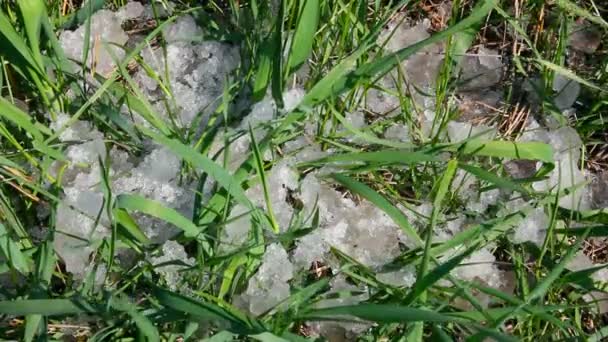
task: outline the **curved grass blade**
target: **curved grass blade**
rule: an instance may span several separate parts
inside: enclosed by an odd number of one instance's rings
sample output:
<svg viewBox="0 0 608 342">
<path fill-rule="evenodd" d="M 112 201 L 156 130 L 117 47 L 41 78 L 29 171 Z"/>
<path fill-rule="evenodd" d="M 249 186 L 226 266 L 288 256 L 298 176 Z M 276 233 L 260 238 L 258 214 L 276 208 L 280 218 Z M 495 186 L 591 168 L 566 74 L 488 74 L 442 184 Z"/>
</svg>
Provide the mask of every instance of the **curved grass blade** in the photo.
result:
<svg viewBox="0 0 608 342">
<path fill-rule="evenodd" d="M 417 246 L 422 246 L 423 242 L 415 230 L 410 224 L 406 216 L 399 209 L 394 206 L 385 198 L 366 185 L 342 174 L 335 174 L 331 176 L 338 182 L 350 190 L 360 195 L 371 202 L 377 207 L 382 210 L 399 225 L 406 235 L 408 235 Z"/>
<path fill-rule="evenodd" d="M 529 191 L 519 184 L 514 182 L 510 178 L 501 177 L 490 172 L 486 170 L 475 166 L 459 163 L 458 166 L 465 171 L 473 175 L 479 179 L 483 180 L 496 186 L 496 187 L 519 192 L 524 195 L 528 195 Z"/>
<path fill-rule="evenodd" d="M 425 152 L 406 150 L 401 149 L 399 150 L 385 150 L 373 152 L 357 152 L 332 155 L 313 161 L 301 164 L 302 165 L 324 165 L 328 163 L 340 163 L 337 165 L 360 165 L 363 163 L 373 163 L 379 165 L 408 165 L 417 164 L 423 162 L 431 162 L 440 161 L 437 156 Z"/>
<path fill-rule="evenodd" d="M 154 296 L 160 304 L 177 311 L 187 313 L 203 319 L 212 320 L 218 320 L 230 324 L 232 329 L 225 329 L 229 331 L 240 333 L 254 333 L 264 331 L 259 323 L 241 319 L 225 309 L 213 304 L 199 301 L 159 288 L 154 288 L 153 291 Z"/>
<path fill-rule="evenodd" d="M 394 68 L 399 63 L 425 47 L 445 39 L 481 21 L 495 6 L 497 0 L 482 0 L 480 4 L 474 8 L 471 15 L 443 31 L 439 32 L 428 38 L 396 52 L 375 60 L 356 69 L 355 68 L 357 59 L 375 45 L 375 39 L 378 32 L 372 33 L 361 46 L 361 47 L 339 64 L 310 90 L 300 104 L 300 108 L 308 110 L 317 104 L 325 100 L 339 95 L 353 88 L 357 82 L 368 79 L 380 77 L 384 75 Z"/>
<path fill-rule="evenodd" d="M 590 21 L 602 26 L 606 29 L 608 29 L 608 22 L 604 20 L 601 16 L 597 16 L 593 15 L 588 11 L 580 7 L 571 1 L 569 0 L 556 0 L 556 4 L 564 10 L 569 13 L 573 13 L 577 16 L 583 17 Z"/>
<path fill-rule="evenodd" d="M 35 314 L 47 316 L 62 315 L 66 315 L 86 313 L 95 313 L 100 311 L 96 307 L 81 299 L 74 298 L 72 299 L 37 299 L 6 301 L 0 301 L 0 313 L 8 315 L 15 315 L 19 316 L 24 315 L 35 315 Z"/>
<path fill-rule="evenodd" d="M 0 250 L 4 256 L 4 257 L 13 268 L 22 274 L 25 275 L 29 274 L 30 270 L 30 265 L 31 259 L 25 256 L 17 242 L 13 241 L 4 225 L 0 222 Z"/>
<path fill-rule="evenodd" d="M 143 127 L 138 127 L 143 133 L 159 143 L 171 149 L 174 153 L 201 170 L 205 172 L 220 185 L 238 202 L 253 210 L 255 207 L 247 197 L 241 186 L 240 182 L 232 176 L 223 168 L 212 160 L 202 155 L 190 147 L 185 145 L 180 142 L 157 133 Z"/>
<path fill-rule="evenodd" d="M 314 39 L 319 22 L 320 16 L 320 5 L 319 0 L 301 0 L 297 24 L 290 49 L 287 65 L 289 73 L 293 72 L 304 63 L 305 63 L 312 50 Z"/>
<path fill-rule="evenodd" d="M 339 317 L 354 317 L 370 321 L 382 323 L 430 322 L 461 322 L 459 318 L 448 316 L 441 313 L 425 310 L 401 306 L 384 304 L 360 304 L 356 305 L 334 307 L 311 310 L 301 315 L 298 319 L 315 320 L 335 320 Z"/>
<path fill-rule="evenodd" d="M 145 315 L 140 312 L 135 305 L 127 301 L 126 299 L 114 297 L 111 302 L 112 308 L 117 309 L 115 310 L 126 312 L 130 316 L 137 327 L 147 341 L 160 341 L 160 337 L 159 333 L 157 329 L 154 325 Z"/>
<path fill-rule="evenodd" d="M 538 160 L 547 163 L 553 163 L 553 152 L 551 146 L 547 144 L 539 142 L 521 142 L 501 141 L 495 140 L 491 141 L 476 139 L 466 141 L 462 144 L 453 145 L 447 149 L 452 150 L 457 149 L 463 153 L 472 155 L 492 157 L 512 159 Z"/>
<path fill-rule="evenodd" d="M 413 302 L 428 288 L 446 276 L 462 262 L 466 258 L 474 252 L 480 245 L 475 244 L 462 253 L 441 264 L 421 278 L 417 279 L 410 292 L 403 301 L 403 305 L 408 305 Z"/>
<path fill-rule="evenodd" d="M 120 209 L 135 210 L 142 212 L 148 215 L 156 217 L 172 224 L 181 229 L 187 237 L 193 238 L 198 236 L 202 231 L 192 222 L 173 209 L 165 207 L 162 203 L 152 200 L 151 200 L 139 195 L 127 194 L 122 194 L 116 197 L 115 207 Z"/>
</svg>

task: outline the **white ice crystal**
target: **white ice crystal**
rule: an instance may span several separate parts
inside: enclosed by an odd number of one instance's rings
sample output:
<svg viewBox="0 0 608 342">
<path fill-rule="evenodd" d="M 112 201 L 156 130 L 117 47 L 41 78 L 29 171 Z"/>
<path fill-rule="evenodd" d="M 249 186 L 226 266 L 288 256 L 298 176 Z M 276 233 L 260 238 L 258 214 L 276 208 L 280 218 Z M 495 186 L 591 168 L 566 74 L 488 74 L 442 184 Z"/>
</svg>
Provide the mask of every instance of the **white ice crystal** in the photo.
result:
<svg viewBox="0 0 608 342">
<path fill-rule="evenodd" d="M 292 265 L 288 260 L 288 255 L 284 248 L 279 244 L 271 244 L 266 249 L 261 265 L 256 273 L 250 280 L 247 288 L 241 298 L 248 303 L 248 307 L 250 312 L 255 315 L 259 315 L 276 306 L 290 295 L 290 287 L 288 283 L 293 277 L 294 270 Z"/>
<path fill-rule="evenodd" d="M 197 43 L 189 42 L 202 34 L 200 29 L 192 17 L 187 15 L 180 18 L 177 22 L 170 25 L 164 30 L 165 36 L 169 43 L 166 47 L 166 62 L 162 49 L 145 48 L 142 52 L 143 59 L 161 79 L 169 84 L 173 97 L 169 99 L 170 108 L 176 115 L 178 124 L 187 128 L 202 112 L 202 123 L 206 122 L 208 115 L 214 111 L 221 101 L 225 83 L 232 72 L 238 66 L 239 60 L 238 48 L 231 45 L 214 41 L 204 41 Z M 161 114 L 168 117 L 164 102 L 165 95 L 149 77 L 144 69 L 138 71 L 134 77 L 138 81 L 155 108 Z M 166 68 L 170 79 L 164 80 Z"/>
<path fill-rule="evenodd" d="M 497 132 L 496 128 L 485 125 L 480 125 L 474 126 L 468 123 L 454 121 L 450 121 L 447 126 L 448 135 L 451 142 L 459 142 L 464 140 L 468 138 L 472 138 L 486 140 L 491 140 L 496 136 Z"/>
<path fill-rule="evenodd" d="M 403 142 L 407 142 L 411 141 L 410 133 L 408 127 L 402 124 L 394 124 L 387 128 L 384 134 L 385 139 L 399 141 Z"/>
<path fill-rule="evenodd" d="M 469 91 L 488 88 L 500 82 L 502 78 L 502 68 L 503 66 L 501 57 L 498 51 L 493 50 L 483 47 L 479 47 L 477 53 L 465 55 L 463 58 L 461 69 L 461 83 L 460 90 L 464 90 Z"/>
<path fill-rule="evenodd" d="M 425 108 L 431 108 L 423 104 L 425 97 L 416 90 L 420 89 L 427 93 L 431 93 L 441 64 L 443 60 L 443 47 L 442 42 L 425 47 L 401 63 L 399 67 L 404 74 L 406 80 L 414 86 L 409 88 L 418 104 Z M 415 25 L 411 25 L 397 17 L 383 32 L 380 36 L 378 44 L 384 47 L 387 53 L 394 52 L 412 45 L 429 37 L 428 30 L 431 22 L 425 20 Z M 400 101 L 398 95 L 398 89 L 405 89 L 406 87 L 397 87 L 404 76 L 396 69 L 379 81 L 379 86 L 387 91 L 376 89 L 369 89 L 366 95 L 366 105 L 369 110 L 382 115 L 387 114 L 400 107 Z"/>
<path fill-rule="evenodd" d="M 568 78 L 560 74 L 555 74 L 553 81 L 553 89 L 556 93 L 554 100 L 556 107 L 562 111 L 572 107 L 578 97 L 581 88 L 579 83 Z"/>
<path fill-rule="evenodd" d="M 556 163 L 555 169 L 548 175 L 548 179 L 533 183 L 533 188 L 538 191 L 555 192 L 559 190 L 563 192 L 568 188 L 570 192 L 560 197 L 559 204 L 562 208 L 578 210 L 588 210 L 591 206 L 591 192 L 590 187 L 585 185 L 588 180 L 583 172 L 580 168 L 580 162 L 582 142 L 576 130 L 570 127 L 565 127 L 549 130 L 540 127 L 537 122 L 530 120 L 527 130 L 520 136 L 520 141 L 534 141 L 543 142 L 552 146 Z"/>
<path fill-rule="evenodd" d="M 309 174 L 303 180 L 300 186 L 299 198 L 308 212 L 316 205 L 319 211 L 320 225 L 314 232 L 300 239 L 293 255 L 294 263 L 300 267 L 308 267 L 312 261 L 326 261 L 326 252 L 333 246 L 367 266 L 372 267 L 381 266 L 389 262 L 399 254 L 399 238 L 408 239 L 403 237 L 400 228 L 384 212 L 365 200 L 357 205 L 352 200 L 343 197 L 340 193 L 321 183 L 314 174 Z"/>
<path fill-rule="evenodd" d="M 170 240 L 164 243 L 162 247 L 162 255 L 157 257 L 152 257 L 151 262 L 155 267 L 155 271 L 161 274 L 170 289 L 175 290 L 180 288 L 183 283 L 183 274 L 180 272 L 195 264 L 195 260 L 187 255 L 183 246 L 175 241 Z"/>
<path fill-rule="evenodd" d="M 519 223 L 515 229 L 512 239 L 514 243 L 532 242 L 539 246 L 543 244 L 550 221 L 548 216 L 544 212 L 543 208 L 536 208 L 530 213 Z"/>
<path fill-rule="evenodd" d="M 91 68 L 101 75 L 108 75 L 115 67 L 115 60 L 120 61 L 125 55 L 125 51 L 119 47 L 127 43 L 128 37 L 121 27 L 121 18 L 114 12 L 107 10 L 99 10 L 92 15 L 90 19 L 90 30 L 88 58 L 86 62 L 87 67 Z M 85 32 L 85 24 L 73 31 L 63 31 L 59 39 L 64 52 L 68 58 L 80 62 L 83 56 Z"/>
<path fill-rule="evenodd" d="M 462 279 L 470 281 L 476 280 L 481 281 L 489 287 L 498 288 L 502 285 L 503 282 L 501 274 L 502 273 L 495 264 L 496 258 L 486 247 L 475 252 L 470 256 L 464 260 L 460 266 L 454 270 L 456 276 Z"/>
</svg>

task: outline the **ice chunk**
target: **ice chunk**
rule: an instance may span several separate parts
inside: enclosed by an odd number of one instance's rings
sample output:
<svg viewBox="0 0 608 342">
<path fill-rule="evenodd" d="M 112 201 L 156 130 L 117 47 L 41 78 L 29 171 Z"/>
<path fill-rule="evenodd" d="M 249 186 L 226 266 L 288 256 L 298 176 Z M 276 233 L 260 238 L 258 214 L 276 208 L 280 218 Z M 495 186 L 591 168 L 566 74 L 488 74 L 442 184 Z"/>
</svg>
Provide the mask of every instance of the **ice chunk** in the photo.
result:
<svg viewBox="0 0 608 342">
<path fill-rule="evenodd" d="M 155 270 L 162 275 L 168 287 L 173 290 L 176 290 L 182 287 L 183 283 L 183 274 L 180 272 L 196 264 L 193 258 L 189 258 L 183 246 L 175 241 L 166 241 L 162 247 L 162 256 L 154 257 L 150 260 L 155 266 Z"/>
<path fill-rule="evenodd" d="M 293 266 L 288 260 L 288 255 L 284 248 L 279 244 L 274 243 L 268 246 L 264 255 L 261 265 L 256 273 L 249 281 L 248 286 L 241 298 L 248 303 L 249 311 L 255 315 L 259 315 L 276 306 L 290 295 L 290 288 L 288 281 L 292 279 L 293 275 Z"/>
<path fill-rule="evenodd" d="M 347 123 L 351 126 L 356 129 L 360 129 L 365 127 L 366 125 L 364 113 L 360 112 L 356 112 L 352 113 L 347 113 L 347 114 L 345 118 Z"/>
<path fill-rule="evenodd" d="M 454 121 L 450 121 L 447 128 L 449 137 L 452 142 L 457 142 L 462 141 L 470 137 L 474 137 L 478 139 L 490 140 L 494 138 L 497 133 L 496 128 L 484 125 L 480 125 L 474 126 L 468 123 Z"/>
<path fill-rule="evenodd" d="M 478 89 L 484 89 L 495 85 L 500 82 L 502 78 L 503 69 L 502 59 L 498 51 L 493 50 L 482 47 L 479 47 L 476 55 L 464 55 L 461 68 L 461 79 L 463 83 L 460 87 L 460 90 L 468 91 Z"/>
<path fill-rule="evenodd" d="M 188 42 L 194 39 L 201 38 L 203 33 L 202 29 L 197 25 L 195 19 L 190 15 L 185 15 L 180 17 L 177 21 L 163 30 L 164 37 L 167 43 L 172 43 L 182 41 L 186 41 Z"/>
<path fill-rule="evenodd" d="M 428 87 L 434 85 L 443 57 L 442 52 L 443 48 L 442 44 L 433 44 L 422 49 L 401 64 L 406 73 L 409 80 L 419 87 Z M 404 21 L 397 19 L 398 25 L 391 23 L 380 38 L 380 43 L 386 42 L 385 49 L 391 52 L 395 52 L 430 37 L 428 30 L 430 26 L 430 22 L 425 20 L 415 25 L 411 26 Z"/>
<path fill-rule="evenodd" d="M 578 251 L 575 255 L 573 259 L 568 262 L 567 267 L 570 271 L 574 272 L 596 267 L 603 266 L 600 264 L 594 264 L 588 256 L 583 253 L 583 251 Z M 604 282 L 604 283 L 608 281 L 608 270 L 604 268 L 596 271 L 591 274 L 592 279 L 597 282 Z"/>
<path fill-rule="evenodd" d="M 407 266 L 402 269 L 395 271 L 380 273 L 376 275 L 377 279 L 384 283 L 394 286 L 401 287 L 411 287 L 415 283 L 416 279 L 416 271 L 415 267 L 411 266 Z"/>
<path fill-rule="evenodd" d="M 243 205 L 237 204 L 231 211 L 228 221 L 222 231 L 221 245 L 223 250 L 229 252 L 237 249 L 243 245 L 247 238 L 251 225 L 251 218 L 249 214 L 251 210 Z"/>
<path fill-rule="evenodd" d="M 553 89 L 556 93 L 554 98 L 554 102 L 557 108 L 563 111 L 571 107 L 575 102 L 580 92 L 580 87 L 579 83 L 568 78 L 560 74 L 556 73 L 553 80 Z"/>
<path fill-rule="evenodd" d="M 488 116 L 497 112 L 501 106 L 501 101 L 503 101 L 503 92 L 486 89 L 487 90 L 479 90 L 472 92 L 467 92 L 460 94 L 459 98 L 456 98 L 458 108 L 461 113 L 457 119 L 458 121 L 471 122 L 481 117 Z"/>
<path fill-rule="evenodd" d="M 347 198 L 343 198 L 341 194 L 328 186 L 319 182 L 314 174 L 310 174 L 305 177 L 300 186 L 301 191 L 298 197 L 304 206 L 306 214 L 310 212 L 316 203 L 318 207 L 320 220 L 320 225 L 311 237 L 304 237 L 296 247 L 293 260 L 299 266 L 307 266 L 313 261 L 327 261 L 322 258 L 324 253 L 332 246 L 351 256 L 363 264 L 372 267 L 381 266 L 389 262 L 399 254 L 399 240 L 401 231 L 386 214 L 369 202 L 363 201 L 357 205 Z"/>
<path fill-rule="evenodd" d="M 127 43 L 128 37 L 121 27 L 121 18 L 115 13 L 108 10 L 99 10 L 90 17 L 89 59 L 85 62 L 87 66 L 101 75 L 107 75 L 115 68 L 114 57 L 119 61 L 125 56 L 124 50 L 119 47 Z M 67 57 L 73 60 L 80 62 L 82 58 L 83 54 L 85 34 L 85 24 L 73 31 L 66 31 L 62 32 L 59 39 L 62 47 Z"/>
<path fill-rule="evenodd" d="M 129 1 L 126 5 L 122 7 L 116 12 L 116 16 L 122 21 L 131 20 L 140 17 L 144 14 L 145 9 L 143 5 L 139 2 L 135 1 Z"/>
<path fill-rule="evenodd" d="M 410 142 L 411 140 L 409 129 L 408 127 L 402 124 L 393 124 L 385 131 L 384 135 L 385 139 L 398 141 L 405 142 Z"/>
<path fill-rule="evenodd" d="M 459 267 L 454 270 L 455 275 L 460 278 L 465 280 L 472 281 L 476 280 L 481 281 L 489 287 L 498 288 L 502 285 L 502 272 L 497 267 L 495 263 L 496 259 L 492 253 L 487 248 L 483 248 L 475 252 L 465 260 L 463 262 Z"/>
<path fill-rule="evenodd" d="M 550 191 L 554 192 L 558 190 L 564 192 L 567 188 L 570 193 L 561 196 L 558 203 L 563 208 L 575 210 L 589 210 L 591 205 L 587 187 L 585 186 L 586 178 L 584 174 L 578 167 L 578 160 L 574 160 L 569 156 L 565 156 L 567 158 L 559 160 L 554 170 L 549 175 L 549 179 L 547 180 L 533 183 L 533 188 L 538 191 Z"/>
<path fill-rule="evenodd" d="M 532 177 L 536 173 L 537 169 L 537 162 L 530 160 L 512 160 L 504 163 L 503 165 L 506 171 L 509 175 L 515 179 L 520 179 Z"/>
<path fill-rule="evenodd" d="M 511 240 L 515 243 L 531 242 L 541 247 L 545 239 L 546 233 L 550 223 L 550 219 L 545 213 L 544 208 L 536 208 L 523 219 L 516 227 Z M 525 209 L 528 207 L 524 207 L 521 209 Z"/>
<path fill-rule="evenodd" d="M 64 262 L 67 272 L 71 273 L 78 279 L 83 279 L 86 274 L 86 270 L 89 263 L 90 256 L 93 251 L 94 242 L 110 234 L 108 228 L 101 226 L 95 227 L 95 220 L 71 208 L 68 204 L 61 203 L 57 206 L 56 221 L 56 230 L 55 237 L 53 241 L 55 250 Z"/>
<path fill-rule="evenodd" d="M 365 104 L 368 109 L 381 115 L 391 114 L 395 109 L 400 108 L 399 91 L 406 88 L 399 85 L 404 77 L 414 87 L 409 87 L 407 94 L 412 94 L 418 105 L 423 102 L 426 95 L 421 94 L 419 90 L 427 94 L 431 94 L 443 59 L 443 43 L 436 43 L 422 49 L 399 65 L 399 69 L 396 68 L 380 80 L 376 85 L 379 89 L 374 88 L 367 91 Z M 383 32 L 379 39 L 379 45 L 384 47 L 388 52 L 395 52 L 416 43 L 429 37 L 428 29 L 431 25 L 427 19 L 413 26 L 397 17 Z M 430 108 L 423 104 L 422 108 Z"/>
<path fill-rule="evenodd" d="M 184 127 L 188 126 L 200 115 L 201 122 L 205 124 L 207 116 L 216 109 L 220 102 L 224 89 L 224 85 L 232 72 L 238 66 L 239 60 L 238 48 L 228 44 L 212 41 L 206 41 L 196 44 L 180 41 L 167 44 L 167 57 L 166 61 L 169 77 L 167 81 L 171 87 L 173 98 L 169 100 L 170 110 L 174 112 L 178 124 Z M 158 90 L 153 81 L 148 78 L 146 70 L 139 70 L 134 78 L 141 82 L 141 89 L 149 90 L 147 94 L 153 106 L 162 115 L 169 117 L 164 104 L 164 93 Z M 143 60 L 151 66 L 153 71 L 162 78 L 166 74 L 163 50 L 147 48 L 142 51 Z M 168 30 L 175 29 L 176 32 L 183 32 L 181 27 L 170 26 Z"/>
<path fill-rule="evenodd" d="M 547 180 L 540 181 L 533 183 L 533 188 L 538 191 L 549 191 L 554 192 L 558 190 L 563 191 L 570 188 L 570 193 L 561 197 L 559 201 L 560 206 L 567 209 L 582 210 L 589 209 L 591 205 L 590 195 L 587 188 L 583 185 L 587 180 L 585 175 L 579 168 L 581 154 L 582 142 L 576 130 L 570 127 L 563 127 L 548 131 L 539 127 L 535 121 L 530 121 L 529 129 L 520 136 L 520 141 L 537 141 L 546 143 L 551 145 L 555 153 L 556 167 L 549 175 Z"/>
<path fill-rule="evenodd" d="M 283 159 L 273 167 L 271 171 L 266 175 L 267 183 L 267 187 L 274 215 L 281 231 L 285 231 L 289 228 L 291 220 L 293 216 L 294 210 L 290 203 L 288 202 L 289 192 L 295 190 L 298 185 L 298 173 L 288 165 L 293 165 L 293 159 Z M 226 226 L 228 242 L 234 243 L 242 240 L 244 235 L 249 229 L 251 219 L 247 209 L 242 206 L 236 206 L 228 221 L 233 220 Z M 266 208 L 267 204 L 262 185 L 258 183 L 246 191 L 247 196 L 258 208 Z"/>
</svg>

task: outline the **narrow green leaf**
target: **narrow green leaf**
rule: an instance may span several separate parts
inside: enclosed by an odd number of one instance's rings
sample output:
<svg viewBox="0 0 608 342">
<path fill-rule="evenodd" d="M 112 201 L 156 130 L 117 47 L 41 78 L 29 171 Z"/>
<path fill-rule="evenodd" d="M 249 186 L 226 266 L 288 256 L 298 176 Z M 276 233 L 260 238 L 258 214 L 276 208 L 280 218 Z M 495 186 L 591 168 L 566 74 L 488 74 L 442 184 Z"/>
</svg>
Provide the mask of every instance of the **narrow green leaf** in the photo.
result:
<svg viewBox="0 0 608 342">
<path fill-rule="evenodd" d="M 37 141 L 43 141 L 43 136 L 39 129 L 36 125 L 32 123 L 32 118 L 28 115 L 15 106 L 3 97 L 0 97 L 0 116 L 17 126 L 25 130 L 29 134 Z"/>
<path fill-rule="evenodd" d="M 538 160 L 547 163 L 553 163 L 553 152 L 551 146 L 547 144 L 538 142 L 522 142 L 500 141 L 487 141 L 476 139 L 472 139 L 460 145 L 455 145 L 465 154 L 512 159 L 517 159 Z"/>
<path fill-rule="evenodd" d="M 293 37 L 288 59 L 288 69 L 290 73 L 294 71 L 306 61 L 312 50 L 314 39 L 319 22 L 321 5 L 320 5 L 319 0 L 300 0 L 300 9 L 296 29 Z"/>
<path fill-rule="evenodd" d="M 543 59 L 536 59 L 537 62 L 543 66 L 573 81 L 577 82 L 586 86 L 592 89 L 598 90 L 604 92 L 608 91 L 608 90 L 602 88 L 586 80 L 575 74 L 575 73 L 568 69 L 548 61 Z"/>
<path fill-rule="evenodd" d="M 139 331 L 146 337 L 147 341 L 160 341 L 160 336 L 157 329 L 154 325 L 146 316 L 139 312 L 136 306 L 125 299 L 121 298 L 113 297 L 111 303 L 112 307 L 117 310 L 126 312 L 132 319 L 136 325 Z"/>
<path fill-rule="evenodd" d="M 270 82 L 270 78 L 272 69 L 272 53 L 276 48 L 272 46 L 274 41 L 270 39 L 266 39 L 262 44 L 260 48 L 258 63 L 253 87 L 253 98 L 258 101 L 264 98 L 267 89 Z"/>
<path fill-rule="evenodd" d="M 235 327 L 245 328 L 246 327 L 251 327 L 250 323 L 243 321 L 228 311 L 216 305 L 210 303 L 199 301 L 159 288 L 154 288 L 153 293 L 160 304 L 169 308 L 182 312 L 190 314 L 203 319 L 217 320 L 232 324 Z"/>
<path fill-rule="evenodd" d="M 397 223 L 408 237 L 410 237 L 415 244 L 422 246 L 423 242 L 413 227 L 411 226 L 403 212 L 394 206 L 386 199 L 366 185 L 348 177 L 348 176 L 340 174 L 335 174 L 331 176 L 338 182 L 350 190 L 360 195 L 371 202 L 377 207 L 382 210 Z"/>
<path fill-rule="evenodd" d="M 197 237 L 201 232 L 201 230 L 189 220 L 173 209 L 165 207 L 163 204 L 157 201 L 151 200 L 139 195 L 131 194 L 122 194 L 116 197 L 115 208 L 130 210 L 136 210 L 151 216 L 156 217 L 172 224 L 181 229 L 184 233 L 186 237 Z"/>
<path fill-rule="evenodd" d="M 95 307 L 83 300 L 74 298 L 75 299 L 36 299 L 26 300 L 4 301 L 0 301 L 0 313 L 8 315 L 14 315 L 18 316 L 35 314 L 48 316 L 87 313 L 94 313 L 98 311 Z"/>
<path fill-rule="evenodd" d="M 140 243 L 144 244 L 148 244 L 150 241 L 145 235 L 134 219 L 129 215 L 127 211 L 118 208 L 114 208 L 113 212 L 113 216 L 115 220 L 119 223 L 119 234 L 123 230 L 122 234 L 126 234 L 126 236 L 133 238 Z"/>
<path fill-rule="evenodd" d="M 19 272 L 24 275 L 28 275 L 30 271 L 30 263 L 29 258 L 25 256 L 22 252 L 20 247 L 18 243 L 12 240 L 7 230 L 4 225 L 0 222 L 0 250 L 6 259 L 12 267 Z"/>
<path fill-rule="evenodd" d="M 273 210 L 272 202 L 270 198 L 266 176 L 263 164 L 263 160 L 252 129 L 250 125 L 249 130 L 251 141 L 251 145 L 253 149 L 253 153 L 255 161 L 256 171 L 259 175 L 261 184 L 263 189 L 264 197 L 266 204 L 270 223 L 272 229 L 275 234 L 278 234 L 280 230 Z"/>
<path fill-rule="evenodd" d="M 0 11 L 0 43 L 2 43 L 3 49 L 6 48 L 6 51 L 2 51 L 2 55 L 8 59 L 8 60 L 24 67 L 28 67 L 35 71 L 40 75 L 44 75 L 25 42 L 15 29 L 9 18 L 5 15 L 4 11 Z M 12 50 L 17 52 L 19 56 L 9 53 Z"/>
<path fill-rule="evenodd" d="M 303 314 L 298 318 L 310 320 L 334 320 L 339 317 L 355 317 L 370 321 L 385 323 L 427 322 L 458 322 L 459 319 L 435 312 L 431 311 L 395 305 L 379 304 L 361 304 L 357 305 L 333 307 L 312 310 Z"/>
<path fill-rule="evenodd" d="M 256 208 L 247 197 L 241 186 L 240 182 L 232 176 L 223 168 L 212 160 L 202 155 L 190 147 L 185 145 L 178 141 L 152 131 L 146 128 L 138 127 L 143 133 L 159 143 L 171 149 L 174 153 L 201 170 L 205 172 L 220 185 L 238 202 L 253 210 Z"/>
<path fill-rule="evenodd" d="M 62 19 L 61 28 L 66 29 L 70 29 L 82 24 L 88 19 L 90 15 L 100 9 L 102 9 L 106 2 L 105 0 L 89 0 L 82 4 L 80 9 L 74 13 Z"/>
<path fill-rule="evenodd" d="M 326 157 L 310 162 L 301 165 L 324 165 L 328 163 L 337 163 L 338 165 L 348 165 L 348 163 L 361 165 L 363 163 L 374 163 L 380 165 L 411 165 L 426 162 L 440 161 L 437 156 L 429 153 L 407 150 L 381 150 L 383 151 L 369 152 L 360 152 L 337 154 Z"/>
<path fill-rule="evenodd" d="M 519 184 L 514 182 L 510 178 L 501 177 L 490 172 L 486 170 L 475 166 L 459 163 L 458 167 L 482 180 L 494 185 L 499 188 L 520 192 L 520 193 L 526 195 L 530 193 L 527 190 Z"/>
<path fill-rule="evenodd" d="M 569 0 L 556 0 L 556 4 L 568 13 L 571 13 L 577 16 L 583 17 L 592 22 L 602 26 L 608 30 L 608 22 L 604 20 L 601 16 L 597 16 L 582 8 L 577 5 Z"/>
</svg>

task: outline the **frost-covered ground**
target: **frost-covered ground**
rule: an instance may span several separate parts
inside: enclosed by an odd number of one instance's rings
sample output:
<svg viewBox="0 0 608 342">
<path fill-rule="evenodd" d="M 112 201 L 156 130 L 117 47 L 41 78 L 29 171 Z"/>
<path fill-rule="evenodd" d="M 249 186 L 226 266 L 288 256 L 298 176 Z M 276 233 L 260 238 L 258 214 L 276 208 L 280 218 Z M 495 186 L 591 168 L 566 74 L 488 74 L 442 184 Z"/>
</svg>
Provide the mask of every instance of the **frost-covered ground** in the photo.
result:
<svg viewBox="0 0 608 342">
<path fill-rule="evenodd" d="M 61 192 L 52 217 L 55 223 L 54 248 L 75 289 L 92 276 L 95 286 L 118 290 L 117 275 L 104 260 L 104 242 L 112 240 L 118 226 L 136 227 L 145 235 L 137 249 L 123 241 L 115 245 L 116 269 L 126 273 L 148 264 L 158 283 L 180 294 L 201 297 L 199 292 L 219 287 L 219 297 L 254 316 L 287 309 L 292 296 L 314 280 L 329 279 L 323 294 L 310 307 L 321 308 L 361 303 L 384 296 L 387 288 L 406 293 L 420 280 L 420 252 L 429 231 L 433 248 L 431 269 L 466 252 L 464 259 L 435 285 L 453 293 L 465 282 L 494 289 L 512 297 L 521 292 L 522 264 L 535 264 L 537 255 L 526 253 L 528 260 L 505 259 L 505 255 L 525 247 L 537 252 L 564 241 L 555 229 L 586 227 L 585 221 L 567 220 L 557 215 L 558 209 L 576 213 L 595 213 L 608 203 L 606 174 L 585 169 L 584 142 L 574 125 L 581 85 L 559 73 L 551 80 L 553 92 L 541 101 L 536 90 L 546 81 L 535 75 L 519 80 L 521 95 L 528 99 L 526 116 L 508 120 L 507 95 L 502 89 L 510 61 L 496 47 L 476 45 L 461 57 L 451 91 L 446 97 L 441 75 L 450 46 L 443 41 L 425 46 L 377 81 L 375 87 L 340 98 L 349 105 L 333 120 L 321 121 L 321 114 L 310 110 L 296 133 L 273 137 L 278 122 L 298 109 L 310 89 L 307 72 L 315 65 L 304 65 L 282 93 L 283 104 L 277 104 L 270 88 L 257 103 L 247 88 L 227 100 L 228 89 L 245 67 L 241 44 L 209 39 L 199 16 L 184 13 L 162 28 L 163 44 L 147 43 L 138 54 L 138 62 L 123 79 L 131 87 L 137 104 L 124 101 L 114 115 L 152 134 L 138 134 L 138 152 L 119 141 L 111 141 L 104 126 L 87 116 L 75 117 L 67 112 L 47 114 L 51 129 L 57 133 L 66 160 L 52 162 L 49 173 L 59 181 Z M 125 27 L 154 18 L 151 6 L 131 1 L 118 10 L 101 9 L 91 16 L 89 29 L 84 25 L 60 32 L 59 41 L 76 72 L 81 71 L 85 36 L 90 35 L 87 68 L 102 76 L 110 76 L 119 63 L 145 36 Z M 271 149 L 263 149 L 258 161 L 266 170 L 263 178 L 254 170 L 244 184 L 245 200 L 227 204 L 212 225 L 197 225 L 219 194 L 232 194 L 216 173 L 201 179 L 188 174 L 192 162 L 175 147 L 152 138 L 169 126 L 184 133 L 182 143 L 200 152 L 203 139 L 213 139 L 201 153 L 233 175 L 269 137 Z M 333 158 L 347 152 L 378 151 L 378 146 L 434 153 L 422 146 L 443 146 L 428 164 L 396 161 L 384 168 L 387 181 L 355 176 L 373 163 Z M 432 36 L 432 22 L 398 15 L 379 33 L 377 54 L 396 52 Z M 537 158 L 483 158 L 462 152 L 467 142 L 493 140 L 547 143 L 553 150 L 551 162 Z M 308 321 L 306 335 L 353 339 L 373 326 L 367 323 Z M 331 174 L 345 172 L 387 197 L 396 198 L 394 209 L 410 223 L 410 232 L 371 197 L 331 178 Z M 448 181 L 446 203 L 442 209 L 435 203 L 447 162 L 460 158 L 460 164 L 474 165 L 474 169 L 459 167 Z M 565 267 L 572 272 L 598 266 L 581 248 Z M 475 289 L 472 296 L 483 310 L 493 308 L 500 302 L 496 297 Z M 470 301 L 452 296 L 444 304 L 464 310 L 474 309 Z M 584 54 L 589 47 L 573 36 L 567 48 Z M 606 270 L 600 269 L 590 276 L 597 283 L 608 282 Z M 583 302 L 606 297 L 601 290 L 588 291 Z M 473 240 L 450 243 L 489 226 L 483 238 L 471 234 Z M 87 73 L 91 96 L 102 83 Z M 542 101 L 548 101 L 558 115 L 544 115 Z M 193 226 L 203 232 L 194 238 L 183 228 Z M 51 219 L 48 207 L 37 210 L 41 219 Z M 225 269 L 212 268 L 223 259 L 232 260 Z M 166 212 L 190 223 L 167 219 Z M 497 219 L 505 225 L 489 227 Z M 218 127 L 215 137 L 206 133 Z M 391 189 L 377 188 L 387 182 Z"/>
</svg>

